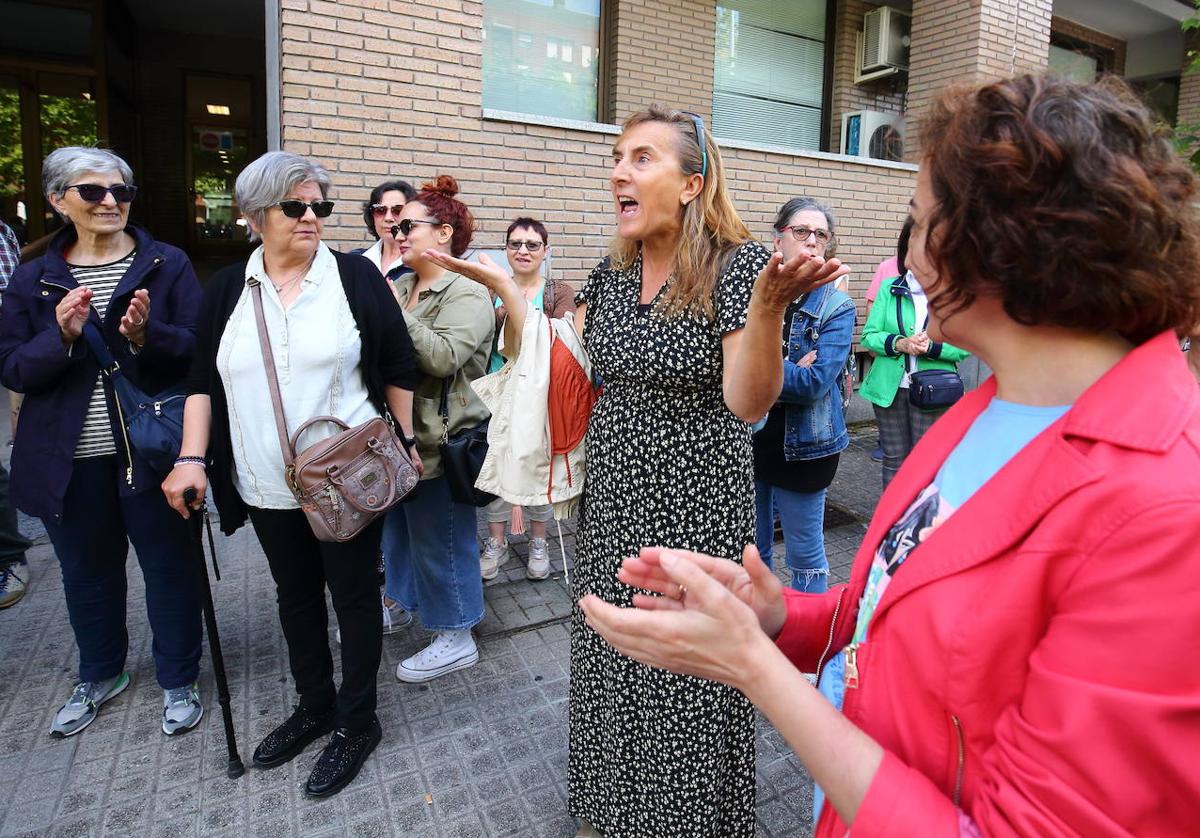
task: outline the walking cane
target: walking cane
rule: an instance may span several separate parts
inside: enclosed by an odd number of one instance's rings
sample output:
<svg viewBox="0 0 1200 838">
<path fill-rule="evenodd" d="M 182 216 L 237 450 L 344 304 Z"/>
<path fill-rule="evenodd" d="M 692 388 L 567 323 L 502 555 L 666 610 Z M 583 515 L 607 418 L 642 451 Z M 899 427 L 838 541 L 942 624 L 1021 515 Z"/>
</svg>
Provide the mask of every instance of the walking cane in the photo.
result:
<svg viewBox="0 0 1200 838">
<path fill-rule="evenodd" d="M 233 780 L 245 774 L 245 768 L 238 752 L 230 702 L 230 695 L 220 642 L 211 587 L 205 561 L 203 545 L 203 528 L 207 525 L 210 548 L 216 579 L 220 579 L 212 533 L 206 505 L 201 505 L 200 510 L 192 510 L 187 522 L 193 534 L 191 539 L 194 567 L 199 577 L 202 597 L 202 606 L 209 642 L 209 646 L 223 719 L 228 753 L 227 776 Z M 188 488 L 184 494 L 184 500 L 190 509 L 196 498 L 195 488 Z"/>
</svg>

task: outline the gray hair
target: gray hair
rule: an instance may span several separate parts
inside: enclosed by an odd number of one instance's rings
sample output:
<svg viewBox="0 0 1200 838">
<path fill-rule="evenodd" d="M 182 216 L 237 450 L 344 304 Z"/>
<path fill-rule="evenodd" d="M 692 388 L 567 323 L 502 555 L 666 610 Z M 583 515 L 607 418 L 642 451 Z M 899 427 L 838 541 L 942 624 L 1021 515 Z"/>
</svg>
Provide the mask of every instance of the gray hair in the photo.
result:
<svg viewBox="0 0 1200 838">
<path fill-rule="evenodd" d="M 105 173 L 110 172 L 119 172 L 125 184 L 133 185 L 133 171 L 126 161 L 111 151 L 102 148 L 78 146 L 70 146 L 56 149 L 45 158 L 42 169 L 42 180 L 43 194 L 61 196 L 66 192 L 67 187 L 74 185 L 80 177 L 89 172 Z"/>
<path fill-rule="evenodd" d="M 820 212 L 825 216 L 830 232 L 833 236 L 826 250 L 826 257 L 832 258 L 835 254 L 837 241 L 836 232 L 836 218 L 828 206 L 812 198 L 802 196 L 788 200 L 780 209 L 773 224 L 773 228 L 777 236 L 787 225 L 792 216 L 801 211 L 810 210 Z"/>
<path fill-rule="evenodd" d="M 293 188 L 301 183 L 314 182 L 319 186 L 323 200 L 327 197 L 332 183 L 326 170 L 318 164 L 304 157 L 283 151 L 271 151 L 259 157 L 244 168 L 237 178 L 235 186 L 235 195 L 242 214 L 256 226 L 262 227 L 267 209 L 285 199 Z M 251 227 L 250 234 L 251 241 L 258 238 Z"/>
</svg>

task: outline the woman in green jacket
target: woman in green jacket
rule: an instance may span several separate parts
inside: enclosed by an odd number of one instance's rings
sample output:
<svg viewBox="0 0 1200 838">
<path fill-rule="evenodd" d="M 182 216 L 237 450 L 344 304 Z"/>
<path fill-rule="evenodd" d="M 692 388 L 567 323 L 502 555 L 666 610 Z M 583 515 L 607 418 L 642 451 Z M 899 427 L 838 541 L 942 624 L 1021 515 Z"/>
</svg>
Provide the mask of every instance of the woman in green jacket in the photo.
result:
<svg viewBox="0 0 1200 838">
<path fill-rule="evenodd" d="M 882 484 L 886 488 L 907 455 L 945 409 L 924 411 L 912 406 L 907 395 L 910 373 L 930 369 L 955 370 L 958 362 L 968 357 L 969 353 L 948 343 L 932 340 L 927 334 L 928 308 L 924 290 L 910 271 L 883 282 L 870 309 L 861 340 L 862 346 L 876 355 L 859 393 L 874 406 L 883 451 Z M 907 237 L 901 236 L 897 261 L 903 266 L 907 248 Z"/>
</svg>

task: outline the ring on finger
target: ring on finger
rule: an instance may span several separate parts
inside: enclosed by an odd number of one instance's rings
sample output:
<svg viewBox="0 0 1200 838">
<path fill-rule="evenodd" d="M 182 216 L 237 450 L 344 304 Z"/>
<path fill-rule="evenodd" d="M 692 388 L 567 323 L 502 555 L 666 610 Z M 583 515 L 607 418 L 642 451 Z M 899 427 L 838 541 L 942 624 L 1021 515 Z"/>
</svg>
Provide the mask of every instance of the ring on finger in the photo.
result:
<svg viewBox="0 0 1200 838">
<path fill-rule="evenodd" d="M 136 327 L 140 327 L 144 325 L 146 321 L 144 317 L 139 320 L 132 323 Z"/>
<path fill-rule="evenodd" d="M 684 603 L 686 598 L 687 592 L 686 586 L 680 585 L 679 586 L 678 596 L 676 598 L 680 603 Z"/>
</svg>

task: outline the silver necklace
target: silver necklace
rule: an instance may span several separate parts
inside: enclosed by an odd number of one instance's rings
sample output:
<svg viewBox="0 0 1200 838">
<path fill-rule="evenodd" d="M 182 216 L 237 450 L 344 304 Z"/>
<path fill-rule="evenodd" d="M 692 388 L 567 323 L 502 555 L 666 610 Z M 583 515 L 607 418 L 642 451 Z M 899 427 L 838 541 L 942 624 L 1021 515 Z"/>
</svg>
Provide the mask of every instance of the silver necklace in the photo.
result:
<svg viewBox="0 0 1200 838">
<path fill-rule="evenodd" d="M 297 283 L 310 271 L 315 259 L 315 253 L 302 269 L 289 279 L 277 284 L 271 280 L 273 286 L 278 294 L 282 294 L 285 289 L 290 287 Z"/>
</svg>

